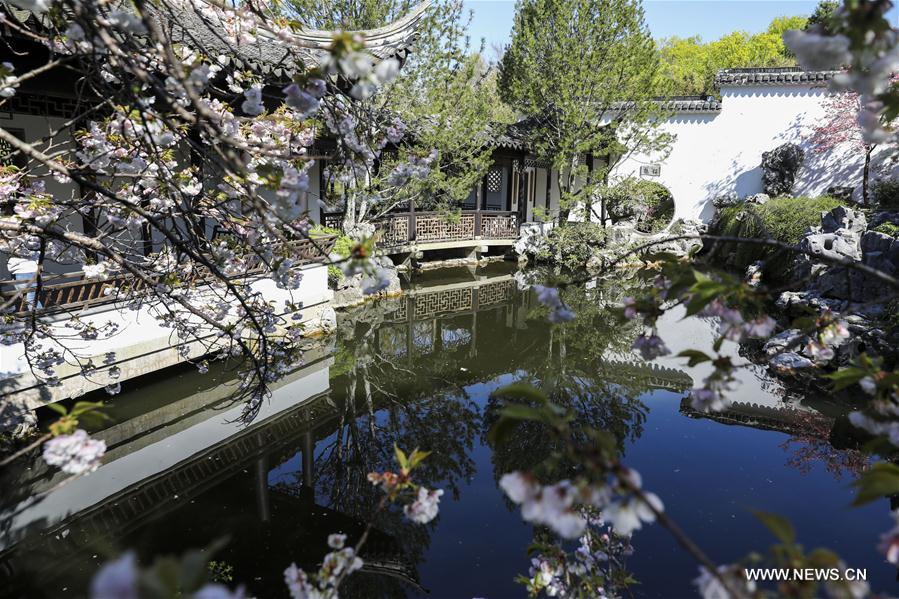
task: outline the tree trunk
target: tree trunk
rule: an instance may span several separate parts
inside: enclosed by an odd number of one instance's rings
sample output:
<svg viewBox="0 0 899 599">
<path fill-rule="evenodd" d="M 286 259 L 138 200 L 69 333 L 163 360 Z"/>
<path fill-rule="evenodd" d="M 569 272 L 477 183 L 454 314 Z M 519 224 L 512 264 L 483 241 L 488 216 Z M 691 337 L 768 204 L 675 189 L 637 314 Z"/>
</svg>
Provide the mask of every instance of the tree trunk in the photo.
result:
<svg viewBox="0 0 899 599">
<path fill-rule="evenodd" d="M 869 180 L 871 156 L 873 151 L 876 146 L 874 145 L 865 145 L 865 159 L 864 163 L 862 184 L 863 204 L 865 207 L 869 207 Z"/>
<path fill-rule="evenodd" d="M 557 186 L 559 190 L 559 201 L 558 222 L 558 226 L 565 226 L 567 223 L 570 210 L 567 206 L 563 206 L 562 200 L 564 187 L 563 182 L 563 174 L 560 168 L 557 175 Z M 550 206 L 551 204 L 551 197 L 550 199 Z"/>
</svg>

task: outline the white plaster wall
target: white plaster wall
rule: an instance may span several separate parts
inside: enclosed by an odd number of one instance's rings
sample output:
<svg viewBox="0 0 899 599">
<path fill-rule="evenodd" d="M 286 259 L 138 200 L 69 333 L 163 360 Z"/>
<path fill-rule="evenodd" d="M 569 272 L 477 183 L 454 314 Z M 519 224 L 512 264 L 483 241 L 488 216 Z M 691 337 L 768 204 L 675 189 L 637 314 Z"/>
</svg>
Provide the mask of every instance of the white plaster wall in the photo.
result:
<svg viewBox="0 0 899 599">
<path fill-rule="evenodd" d="M 631 155 L 614 167 L 609 178 L 613 181 L 630 176 L 639 177 L 641 164 L 661 164 L 660 177 L 643 177 L 663 183 L 675 197 L 675 217 L 708 220 L 713 216 L 712 199 L 733 191 L 742 197 L 762 192 L 761 154 L 787 142 L 799 144 L 805 151 L 805 160 L 798 176 L 794 194 L 816 196 L 825 193 L 831 186 L 860 185 L 863 156 L 847 144 L 825 153 L 817 152 L 812 142 L 812 133 L 825 115 L 826 87 L 792 86 L 722 86 L 722 110 L 717 113 L 682 112 L 668 119 L 664 129 L 677 136 L 668 157 L 661 161 L 657 156 Z"/>
<path fill-rule="evenodd" d="M 108 384 L 125 381 L 185 361 L 178 350 L 181 345 L 188 345 L 190 359 L 202 357 L 210 348 L 208 343 L 216 332 L 191 315 L 186 315 L 187 320 L 198 325 L 200 334 L 207 342 L 178 338 L 171 328 L 162 324 L 157 317 L 166 311 L 157 301 L 149 301 L 134 311 L 114 304 L 88 310 L 78 316 L 81 321 L 101 329 L 107 322 L 115 323 L 119 328 L 114 335 L 102 335 L 92 340 L 81 340 L 69 325 L 67 316 L 63 315 L 51 325 L 55 337 L 65 339 L 64 346 L 48 339 L 45 348 L 55 347 L 67 356 L 67 362 L 54 368 L 61 385 L 48 388 L 36 380 L 25 357 L 22 343 L 0 346 L 0 377 L 3 395 L 29 410 L 66 398 L 79 396 Z M 261 278 L 251 283 L 251 289 L 273 304 L 281 326 L 293 323 L 291 306 L 299 306 L 300 322 L 310 334 L 320 329 L 323 311 L 329 310 L 333 292 L 327 287 L 327 266 L 315 264 L 304 267 L 301 285 L 297 290 L 279 289 L 271 278 Z M 103 364 L 106 352 L 115 352 L 115 363 L 122 374 L 113 379 Z M 85 363 L 90 359 L 99 369 L 92 377 L 81 376 L 78 361 Z"/>
</svg>

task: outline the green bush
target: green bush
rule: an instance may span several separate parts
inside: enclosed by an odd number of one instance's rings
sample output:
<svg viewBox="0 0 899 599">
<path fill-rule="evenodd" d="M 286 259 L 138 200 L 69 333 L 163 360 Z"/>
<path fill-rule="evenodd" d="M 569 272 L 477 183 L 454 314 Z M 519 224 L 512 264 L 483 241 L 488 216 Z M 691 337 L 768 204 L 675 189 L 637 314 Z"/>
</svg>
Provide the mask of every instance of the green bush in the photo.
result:
<svg viewBox="0 0 899 599">
<path fill-rule="evenodd" d="M 655 233 L 660 231 L 670 224 L 674 213 L 674 199 L 669 190 L 663 185 L 654 181 L 634 178 L 627 178 L 607 190 L 604 194 L 608 213 L 613 222 L 632 219 L 636 220 L 636 227 L 640 232 Z"/>
<path fill-rule="evenodd" d="M 878 180 L 871 184 L 870 189 L 870 198 L 874 207 L 884 210 L 899 210 L 899 179 L 891 178 Z"/>
<path fill-rule="evenodd" d="M 344 258 L 348 257 L 355 246 L 355 242 L 349 237 L 343 234 L 340 230 L 319 225 L 316 225 L 310 229 L 310 236 L 338 235 L 338 237 L 332 249 L 332 253 Z M 342 279 L 344 275 L 340 268 L 332 264 L 328 264 L 328 276 L 329 282 L 333 285 Z"/>
<path fill-rule="evenodd" d="M 797 243 L 809 227 L 820 225 L 821 214 L 842 204 L 839 200 L 825 196 L 816 198 L 802 197 L 784 197 L 772 199 L 763 204 L 739 203 L 719 210 L 711 229 L 711 234 L 760 239 L 772 239 L 791 244 Z M 766 274 L 776 279 L 788 276 L 793 257 L 791 252 L 761 245 L 741 244 L 727 244 L 718 250 L 718 255 L 726 257 L 730 265 L 742 270 L 757 260 L 766 260 Z"/>
<path fill-rule="evenodd" d="M 584 268 L 587 262 L 595 252 L 595 250 L 604 246 L 606 242 L 606 230 L 597 224 L 588 222 L 572 222 L 552 229 L 547 236 L 546 241 L 535 257 L 538 263 L 556 264 L 572 270 Z"/>
<path fill-rule="evenodd" d="M 894 224 L 890 222 L 885 222 L 880 225 L 873 229 L 873 230 L 890 236 L 899 238 L 899 225 Z"/>
</svg>

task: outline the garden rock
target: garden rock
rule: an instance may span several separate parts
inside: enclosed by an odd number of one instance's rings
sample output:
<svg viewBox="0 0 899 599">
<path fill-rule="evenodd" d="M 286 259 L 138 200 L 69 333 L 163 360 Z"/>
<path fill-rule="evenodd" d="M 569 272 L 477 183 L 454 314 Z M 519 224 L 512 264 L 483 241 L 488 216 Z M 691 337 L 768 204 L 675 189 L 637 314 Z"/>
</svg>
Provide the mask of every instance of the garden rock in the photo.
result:
<svg viewBox="0 0 899 599">
<path fill-rule="evenodd" d="M 390 259 L 385 256 L 372 258 L 372 263 L 375 268 L 383 269 L 389 281 L 388 287 L 374 294 L 365 294 L 363 290 L 369 276 L 363 273 L 356 274 L 339 280 L 334 291 L 334 298 L 331 304 L 336 308 L 344 308 L 361 304 L 370 299 L 398 295 L 402 293 L 398 271 Z"/>
<path fill-rule="evenodd" d="M 834 262 L 857 262 L 862 260 L 861 236 L 864 234 L 867 224 L 864 214 L 840 205 L 829 212 L 822 214 L 821 226 L 808 232 L 799 242 L 798 248 L 804 252 L 796 257 L 795 272 L 797 277 L 811 280 L 813 289 L 826 296 L 843 299 L 848 299 L 854 295 L 852 278 L 843 266 L 833 265 Z"/>
<path fill-rule="evenodd" d="M 547 245 L 546 236 L 547 232 L 552 229 L 552 224 L 540 223 L 522 223 L 520 230 L 519 237 L 514 246 L 513 245 L 514 252 L 520 256 L 535 256 Z"/>
<path fill-rule="evenodd" d="M 860 243 L 863 255 L 863 261 L 865 265 L 889 275 L 896 275 L 899 270 L 899 240 L 889 235 L 875 231 L 867 231 L 862 237 Z M 891 289 L 886 282 L 874 276 L 858 271 L 854 271 L 852 281 L 854 299 L 861 301 L 870 301 L 885 297 L 890 294 Z"/>
<path fill-rule="evenodd" d="M 802 356 L 795 352 L 786 352 L 775 355 L 768 360 L 769 366 L 782 373 L 789 373 L 798 370 L 807 369 L 814 366 L 813 362 L 807 358 Z"/>
<path fill-rule="evenodd" d="M 756 287 L 761 284 L 765 263 L 764 261 L 759 260 L 754 262 L 747 267 L 744 279 L 749 286 Z"/>
<path fill-rule="evenodd" d="M 764 192 L 768 195 L 774 197 L 791 194 L 797 173 L 804 159 L 804 152 L 797 144 L 786 143 L 771 151 L 762 153 L 761 166 L 763 170 L 763 182 Z"/>
<path fill-rule="evenodd" d="M 870 229 L 876 228 L 883 224 L 888 223 L 899 225 L 899 212 L 893 211 L 878 211 L 871 215 L 871 220 L 869 226 Z"/>
<path fill-rule="evenodd" d="M 775 304 L 778 309 L 789 316 L 797 316 L 807 313 L 809 307 L 818 313 L 826 309 L 835 312 L 840 312 L 844 310 L 848 302 L 836 299 L 823 297 L 815 291 L 786 291 L 781 294 L 776 301 Z"/>
<path fill-rule="evenodd" d="M 763 349 L 766 355 L 770 358 L 785 352 L 786 349 L 807 343 L 808 337 L 798 329 L 788 329 L 772 337 L 764 344 Z"/>
<path fill-rule="evenodd" d="M 686 236 L 699 236 L 705 234 L 708 230 L 708 225 L 700 221 L 694 220 L 690 220 L 678 219 L 672 223 L 668 230 L 659 234 L 656 238 L 663 239 L 667 237 Z M 669 240 L 654 246 L 653 251 L 658 252 L 667 252 L 679 256 L 687 256 L 693 251 L 702 247 L 702 240 L 697 238 L 689 239 L 675 239 Z"/>
<path fill-rule="evenodd" d="M 586 266 L 587 270 L 591 273 L 597 273 L 601 271 L 606 261 L 601 255 L 594 255 L 587 261 Z"/>
<path fill-rule="evenodd" d="M 0 432 L 8 433 L 13 438 L 20 438 L 25 436 L 32 432 L 37 428 L 38 420 L 34 412 L 24 407 L 19 405 L 15 401 L 9 400 L 4 402 L 0 403 Z"/>
<path fill-rule="evenodd" d="M 825 233 L 835 233 L 842 230 L 851 232 L 857 236 L 861 236 L 867 228 L 867 223 L 865 215 L 860 211 L 854 210 L 844 206 L 839 206 L 828 212 L 822 214 L 821 231 Z"/>
<path fill-rule="evenodd" d="M 715 197 L 712 201 L 713 205 L 717 208 L 721 208 L 734 205 L 740 202 L 739 197 L 736 192 L 731 191 L 719 195 Z"/>
<path fill-rule="evenodd" d="M 761 205 L 766 203 L 771 197 L 767 194 L 763 193 L 759 193 L 748 196 L 745 201 L 749 203 Z"/>
</svg>

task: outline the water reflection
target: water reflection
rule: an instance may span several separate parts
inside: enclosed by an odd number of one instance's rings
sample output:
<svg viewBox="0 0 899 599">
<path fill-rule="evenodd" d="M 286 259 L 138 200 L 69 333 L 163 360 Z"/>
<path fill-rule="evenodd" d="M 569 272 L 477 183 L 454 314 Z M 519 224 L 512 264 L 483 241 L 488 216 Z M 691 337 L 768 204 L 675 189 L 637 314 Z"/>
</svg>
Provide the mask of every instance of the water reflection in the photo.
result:
<svg viewBox="0 0 899 599">
<path fill-rule="evenodd" d="M 91 575 L 107 556 L 133 547 L 144 560 L 228 540 L 215 559 L 233 567 L 235 578 L 261 597 L 283 596 L 282 570 L 292 561 L 313 569 L 325 553 L 327 534 L 339 531 L 358 537 L 373 512 L 380 494 L 365 478 L 370 471 L 392 469 L 394 445 L 433 451 L 418 476 L 423 485 L 446 490 L 441 517 L 426 526 L 412 525 L 397 509 L 380 512 L 363 554 L 365 570 L 348 581 L 347 596 L 397 597 L 421 595 L 427 586 L 432 596 L 521 595 L 511 579 L 526 568 L 525 549 L 534 534 L 505 503 L 494 483 L 505 471 L 539 465 L 555 448 L 538 424 L 522 423 L 508 446 L 490 448 L 485 437 L 500 405 L 489 392 L 502 384 L 525 379 L 577 414 L 576 430 L 599 428 L 614 432 L 627 459 L 631 455 L 674 511 L 691 506 L 678 498 L 682 481 L 666 483 L 667 474 L 641 464 L 645 450 L 656 447 L 661 419 L 667 431 L 695 435 L 691 420 L 723 429 L 722 424 L 788 433 L 787 439 L 752 436 L 753 443 L 766 447 L 789 446 L 795 467 L 807 470 L 820 460 L 834 473 L 855 472 L 865 461 L 858 455 L 835 449 L 828 437 L 845 409 L 822 398 L 794 398 L 758 370 L 749 373 L 740 396 L 728 412 L 711 417 L 693 412 L 680 396 L 705 373 L 682 370 L 677 360 L 646 365 L 627 350 L 638 331 L 619 321 L 611 308 L 627 290 L 627 282 L 566 289 L 564 299 L 579 316 L 565 327 L 547 327 L 544 311 L 528 288 L 539 272 L 521 273 L 499 264 L 485 269 L 430 273 L 413 281 L 404 297 L 372 304 L 341 316 L 338 339 L 308 348 L 303 365 L 279 383 L 251 427 L 238 424 L 240 408 L 227 400 L 235 381 L 223 367 L 203 377 L 187 370 L 143 381 L 117 398 L 109 409 L 117 423 L 98 433 L 110 447 L 104 465 L 93 475 L 65 483 L 36 459 L 4 474 L 0 537 L 0 597 L 82 596 Z M 667 321 L 676 351 L 713 333 Z M 658 570 L 641 570 L 645 593 L 653 595 Z M 565 477 L 572 464 L 556 464 L 546 479 Z M 686 502 L 702 502 L 703 497 L 689 493 Z M 692 575 L 679 572 L 687 589 Z M 31 493 L 41 493 L 40 501 L 27 501 Z M 472 571 L 461 577 L 454 567 Z M 688 455 L 689 443 L 677 447 Z"/>
</svg>

